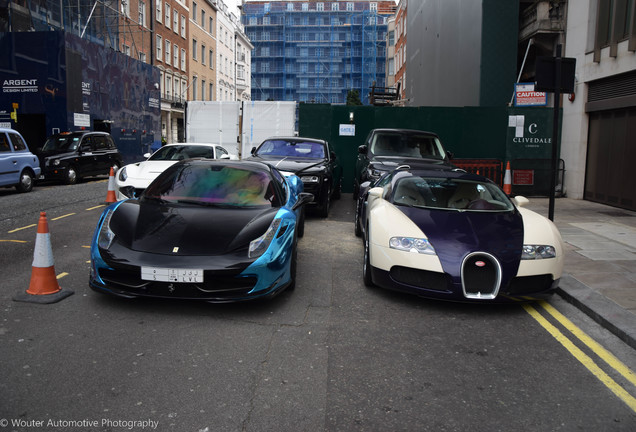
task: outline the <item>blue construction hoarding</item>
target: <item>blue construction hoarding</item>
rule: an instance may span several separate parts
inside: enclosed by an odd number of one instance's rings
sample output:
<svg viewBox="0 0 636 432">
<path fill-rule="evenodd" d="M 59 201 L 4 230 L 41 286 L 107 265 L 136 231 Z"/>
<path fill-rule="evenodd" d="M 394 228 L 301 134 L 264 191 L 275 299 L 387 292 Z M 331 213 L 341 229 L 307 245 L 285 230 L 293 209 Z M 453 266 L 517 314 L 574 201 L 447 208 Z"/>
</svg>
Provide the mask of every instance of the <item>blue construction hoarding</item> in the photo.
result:
<svg viewBox="0 0 636 432">
<path fill-rule="evenodd" d="M 106 131 L 111 133 L 126 163 L 139 160 L 155 141 L 160 141 L 160 93 L 159 86 L 160 74 L 157 68 L 115 51 L 62 31 L 0 33 L 0 125 L 14 128 L 24 135 L 32 149 L 36 150 L 42 146 L 47 136 L 57 132 L 85 129 Z"/>
</svg>

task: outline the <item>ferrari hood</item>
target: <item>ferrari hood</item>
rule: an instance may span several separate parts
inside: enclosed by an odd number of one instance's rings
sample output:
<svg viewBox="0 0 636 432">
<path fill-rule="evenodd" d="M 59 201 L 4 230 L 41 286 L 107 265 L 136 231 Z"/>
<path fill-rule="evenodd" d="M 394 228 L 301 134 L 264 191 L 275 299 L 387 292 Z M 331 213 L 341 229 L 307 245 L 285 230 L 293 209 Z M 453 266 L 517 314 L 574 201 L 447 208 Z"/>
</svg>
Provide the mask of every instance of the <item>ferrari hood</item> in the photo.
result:
<svg viewBox="0 0 636 432">
<path fill-rule="evenodd" d="M 154 178 L 164 171 L 169 167 L 178 161 L 147 161 L 136 164 L 128 165 L 127 170 L 129 171 L 129 175 L 133 175 L 138 178 Z"/>
<path fill-rule="evenodd" d="M 524 232 L 522 216 L 517 212 L 482 212 L 431 210 L 424 210 L 410 207 L 398 206 L 400 210 L 415 223 L 428 238 L 435 250 L 444 270 L 452 276 L 457 277 L 461 274 L 461 265 L 465 256 L 473 252 L 485 252 L 495 256 L 502 266 L 502 279 L 507 280 L 517 273 L 523 245 Z"/>
<path fill-rule="evenodd" d="M 249 209 L 245 208 L 233 209 L 193 205 L 169 205 L 152 202 L 141 202 L 137 200 L 129 200 L 119 205 L 111 217 L 110 228 L 115 234 L 115 240 L 125 247 L 136 251 L 177 256 L 220 255 L 247 247 L 250 241 L 254 240 L 265 232 L 277 213 L 278 208 L 267 208 Z"/>
</svg>

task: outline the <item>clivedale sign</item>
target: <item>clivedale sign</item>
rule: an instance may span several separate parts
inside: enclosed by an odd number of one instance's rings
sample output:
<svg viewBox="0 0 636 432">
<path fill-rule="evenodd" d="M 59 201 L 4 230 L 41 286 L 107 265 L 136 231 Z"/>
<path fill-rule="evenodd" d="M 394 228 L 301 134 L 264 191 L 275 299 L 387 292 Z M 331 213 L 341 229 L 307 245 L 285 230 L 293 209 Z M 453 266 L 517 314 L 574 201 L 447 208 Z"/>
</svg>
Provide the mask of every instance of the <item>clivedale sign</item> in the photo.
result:
<svg viewBox="0 0 636 432">
<path fill-rule="evenodd" d="M 544 129 L 545 121 L 539 121 L 542 119 L 528 119 L 526 115 L 510 115 L 508 124 L 509 128 L 514 128 L 514 135 L 511 139 L 511 142 L 516 145 L 521 145 L 526 149 L 544 149 L 546 145 L 550 145 L 552 142 L 552 138 L 542 134 L 541 130 Z"/>
</svg>

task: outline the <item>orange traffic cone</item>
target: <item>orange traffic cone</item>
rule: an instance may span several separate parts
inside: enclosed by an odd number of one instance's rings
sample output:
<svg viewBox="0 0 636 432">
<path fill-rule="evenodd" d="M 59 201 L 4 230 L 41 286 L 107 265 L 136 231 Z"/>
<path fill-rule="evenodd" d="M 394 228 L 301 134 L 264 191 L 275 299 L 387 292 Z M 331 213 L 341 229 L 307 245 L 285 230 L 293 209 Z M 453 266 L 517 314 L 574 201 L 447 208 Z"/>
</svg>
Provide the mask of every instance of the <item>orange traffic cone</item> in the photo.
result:
<svg viewBox="0 0 636 432">
<path fill-rule="evenodd" d="M 504 180 L 503 191 L 508 195 L 512 194 L 511 175 L 510 164 L 508 160 L 506 167 L 505 175 L 504 176 Z"/>
<path fill-rule="evenodd" d="M 20 301 L 40 303 L 53 303 L 73 294 L 73 291 L 66 290 L 62 290 L 57 281 L 54 267 L 54 263 L 47 220 L 45 212 L 41 212 L 38 227 L 35 245 L 34 256 L 32 267 L 32 274 L 29 287 L 25 293 L 21 293 L 15 296 L 14 301 Z"/>
<path fill-rule="evenodd" d="M 108 185 L 107 197 L 106 198 L 105 204 L 111 204 L 117 201 L 116 195 L 115 192 L 115 185 L 114 170 L 111 166 L 110 171 Z"/>
</svg>

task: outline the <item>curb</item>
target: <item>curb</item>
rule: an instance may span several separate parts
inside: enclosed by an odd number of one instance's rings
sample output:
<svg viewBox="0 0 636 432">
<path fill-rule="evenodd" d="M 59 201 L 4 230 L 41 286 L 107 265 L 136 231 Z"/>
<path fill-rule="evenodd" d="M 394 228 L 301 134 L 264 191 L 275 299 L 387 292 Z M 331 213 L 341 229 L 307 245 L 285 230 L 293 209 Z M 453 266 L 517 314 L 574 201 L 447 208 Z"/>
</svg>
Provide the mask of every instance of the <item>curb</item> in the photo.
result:
<svg viewBox="0 0 636 432">
<path fill-rule="evenodd" d="M 622 308 L 612 301 L 575 279 L 569 275 L 563 275 L 559 286 L 556 291 L 564 299 L 578 308 L 631 347 L 636 349 L 636 315 Z"/>
</svg>

